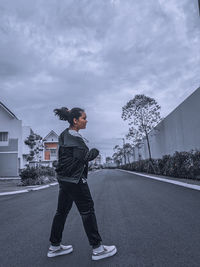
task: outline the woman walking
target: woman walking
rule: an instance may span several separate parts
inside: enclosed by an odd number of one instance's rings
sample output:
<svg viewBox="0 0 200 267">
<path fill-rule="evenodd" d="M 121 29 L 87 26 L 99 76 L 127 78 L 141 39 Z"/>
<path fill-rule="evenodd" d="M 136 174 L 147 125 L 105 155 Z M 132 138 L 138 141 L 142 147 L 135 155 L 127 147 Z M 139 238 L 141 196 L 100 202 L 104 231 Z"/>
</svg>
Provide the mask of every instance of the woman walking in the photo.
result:
<svg viewBox="0 0 200 267">
<path fill-rule="evenodd" d="M 69 121 L 70 127 L 64 130 L 59 137 L 59 141 L 58 164 L 56 169 L 58 182 L 59 182 L 59 193 L 57 209 L 53 221 L 51 231 L 50 240 L 51 244 L 48 251 L 47 256 L 52 257 L 71 253 L 73 249 L 72 245 L 65 246 L 61 244 L 63 230 L 67 216 L 74 201 L 82 218 L 84 228 L 90 244 L 92 247 L 92 260 L 98 260 L 115 255 L 117 251 L 116 246 L 106 246 L 101 243 L 102 239 L 99 233 L 94 208 L 94 204 L 87 182 L 88 166 L 88 162 L 94 159 L 98 156 L 99 152 L 96 148 L 89 150 L 83 138 L 79 133 L 79 129 L 85 129 L 87 123 L 86 114 L 84 110 L 80 108 L 74 108 L 70 110 L 66 108 L 54 109 L 55 114 L 62 120 Z"/>
</svg>

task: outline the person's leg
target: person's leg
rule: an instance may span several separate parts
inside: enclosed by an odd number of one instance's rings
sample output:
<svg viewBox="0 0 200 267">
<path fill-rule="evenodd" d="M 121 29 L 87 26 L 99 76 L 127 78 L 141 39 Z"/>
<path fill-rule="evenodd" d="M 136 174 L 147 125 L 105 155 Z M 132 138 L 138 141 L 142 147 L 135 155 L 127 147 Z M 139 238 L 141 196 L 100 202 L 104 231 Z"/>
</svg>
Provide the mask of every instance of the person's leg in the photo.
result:
<svg viewBox="0 0 200 267">
<path fill-rule="evenodd" d="M 81 179 L 78 184 L 71 184 L 70 189 L 70 193 L 77 207 L 82 218 L 83 223 L 85 231 L 87 235 L 89 242 L 92 247 L 98 247 L 101 243 L 102 240 L 100 235 L 98 231 L 98 229 L 94 208 L 94 203 L 87 183 L 83 183 Z"/>
<path fill-rule="evenodd" d="M 110 257 L 116 254 L 117 253 L 117 249 L 115 245 L 110 246 L 106 246 L 101 244 L 102 239 L 101 238 L 99 234 L 94 209 L 94 203 L 92 199 L 90 191 L 87 183 L 83 183 L 81 179 L 77 186 L 73 187 L 73 190 L 71 190 L 73 199 L 81 215 L 84 227 L 90 244 L 93 248 L 92 255 L 92 260 L 100 260 L 104 258 Z"/>
<path fill-rule="evenodd" d="M 64 191 L 64 187 L 61 183 L 60 187 L 58 199 L 58 203 L 56 213 L 54 217 L 51 230 L 50 241 L 52 246 L 59 246 L 61 242 L 62 238 L 62 235 L 64 227 L 65 222 L 68 214 L 72 206 L 73 202 L 72 198 L 71 197 L 65 189 Z"/>
</svg>

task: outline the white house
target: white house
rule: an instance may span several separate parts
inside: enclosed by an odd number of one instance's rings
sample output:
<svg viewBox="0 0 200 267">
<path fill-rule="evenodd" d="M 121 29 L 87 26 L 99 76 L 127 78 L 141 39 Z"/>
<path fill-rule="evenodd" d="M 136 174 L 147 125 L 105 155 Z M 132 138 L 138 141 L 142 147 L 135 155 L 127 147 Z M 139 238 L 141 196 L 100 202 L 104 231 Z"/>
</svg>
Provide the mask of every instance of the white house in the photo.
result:
<svg viewBox="0 0 200 267">
<path fill-rule="evenodd" d="M 58 159 L 58 136 L 52 129 L 47 136 L 42 140 L 44 140 L 43 145 L 44 143 L 43 160 L 42 165 L 47 165 L 51 167 L 52 167 L 53 160 L 54 161 Z"/>
<path fill-rule="evenodd" d="M 17 118 L 14 113 L 9 110 L 1 101 L 0 104 L 0 177 L 17 176 L 19 175 L 19 169 L 23 168 L 25 163 L 26 163 L 24 155 L 30 151 L 25 147 L 24 142 L 26 138 L 30 133 L 30 127 L 26 126 L 22 126 L 22 121 Z"/>
<path fill-rule="evenodd" d="M 48 134 L 47 136 L 46 136 L 42 139 L 41 150 L 39 150 L 38 158 L 36 158 L 29 163 L 29 166 L 34 167 L 38 166 L 39 165 L 41 166 L 52 167 L 54 161 L 58 160 L 58 136 L 52 129 Z"/>
</svg>

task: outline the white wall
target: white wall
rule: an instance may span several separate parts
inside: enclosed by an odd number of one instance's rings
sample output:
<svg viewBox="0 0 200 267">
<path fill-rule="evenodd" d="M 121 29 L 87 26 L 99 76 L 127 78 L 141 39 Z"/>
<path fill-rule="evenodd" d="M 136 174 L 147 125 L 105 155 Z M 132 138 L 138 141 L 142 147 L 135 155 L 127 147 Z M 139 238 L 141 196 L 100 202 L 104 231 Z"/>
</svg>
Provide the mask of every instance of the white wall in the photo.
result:
<svg viewBox="0 0 200 267">
<path fill-rule="evenodd" d="M 22 159 L 22 148 L 21 144 L 22 132 L 22 121 L 13 116 L 6 110 L 1 105 L 0 108 L 0 132 L 8 132 L 8 142 L 4 144 L 3 142 L 0 142 L 1 163 L 3 164 L 1 168 L 2 169 L 0 175 L 6 175 L 6 172 L 8 175 L 17 176 L 18 174 L 18 168 L 20 167 L 18 161 L 21 165 Z M 9 140 L 17 140 L 15 141 L 17 145 L 15 146 L 11 145 L 10 147 Z M 8 147 L 8 151 L 6 151 L 7 149 Z M 3 161 L 5 162 L 7 163 L 3 163 Z M 17 159 L 20 158 L 20 160 Z"/>
<path fill-rule="evenodd" d="M 163 155 L 170 154 L 172 155 L 175 151 L 189 151 L 192 149 L 200 149 L 200 88 L 199 88 L 183 102 L 162 121 L 155 129 L 151 131 L 150 136 L 150 142 L 152 154 L 152 158 L 162 158 Z M 144 145 L 141 150 L 142 158 L 149 158 L 147 146 L 146 140 Z"/>
<path fill-rule="evenodd" d="M 22 136 L 22 122 L 23 121 L 19 120 L 11 115 L 1 106 L 0 107 L 0 132 L 4 132 L 2 131 L 8 132 L 8 139 L 13 139 L 11 138 L 18 139 L 18 157 L 22 158 L 22 148 L 21 144 Z"/>
</svg>

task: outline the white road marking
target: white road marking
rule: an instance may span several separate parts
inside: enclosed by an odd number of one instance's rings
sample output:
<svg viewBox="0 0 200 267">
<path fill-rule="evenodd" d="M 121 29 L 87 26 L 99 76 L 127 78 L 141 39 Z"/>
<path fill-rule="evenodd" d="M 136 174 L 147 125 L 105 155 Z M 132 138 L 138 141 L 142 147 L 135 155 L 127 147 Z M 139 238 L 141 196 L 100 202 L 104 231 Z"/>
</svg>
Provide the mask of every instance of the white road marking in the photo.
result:
<svg viewBox="0 0 200 267">
<path fill-rule="evenodd" d="M 29 188 L 24 190 L 20 190 L 7 192 L 0 193 L 0 196 L 12 195 L 14 194 L 25 193 L 33 191 L 36 191 L 47 188 L 51 186 L 57 185 L 58 183 L 59 182 L 55 182 L 53 183 L 52 183 L 48 185 L 38 186 L 35 188 Z"/>
<path fill-rule="evenodd" d="M 182 182 L 171 180 L 163 178 L 160 178 L 149 175 L 144 174 L 130 171 L 118 169 L 118 170 L 126 172 L 133 174 L 139 175 L 145 177 L 152 179 L 157 180 L 164 182 L 173 184 L 181 186 L 192 189 L 199 190 L 200 192 L 200 186 L 198 185 L 190 184 Z"/>
</svg>

